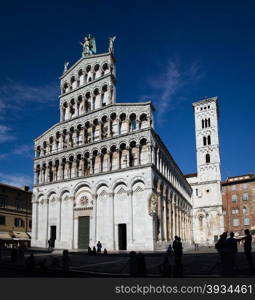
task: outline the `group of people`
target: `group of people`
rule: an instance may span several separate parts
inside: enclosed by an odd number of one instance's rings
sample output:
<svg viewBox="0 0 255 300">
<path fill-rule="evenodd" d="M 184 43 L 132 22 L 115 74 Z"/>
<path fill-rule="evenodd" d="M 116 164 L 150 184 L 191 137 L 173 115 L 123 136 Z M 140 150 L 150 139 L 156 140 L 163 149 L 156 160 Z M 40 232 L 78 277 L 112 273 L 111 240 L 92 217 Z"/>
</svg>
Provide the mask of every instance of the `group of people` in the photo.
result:
<svg viewBox="0 0 255 300">
<path fill-rule="evenodd" d="M 252 236 L 248 228 L 244 231 L 245 235 L 245 236 L 239 239 L 234 237 L 234 233 L 232 232 L 231 231 L 228 238 L 228 232 L 224 232 L 224 233 L 220 235 L 220 239 L 218 241 L 215 245 L 215 247 L 217 250 L 220 256 L 221 266 L 221 270 L 223 275 L 232 274 L 236 272 L 237 270 L 236 257 L 238 250 L 238 243 L 242 241 L 243 241 L 244 250 L 245 256 L 249 266 L 250 271 L 254 272 L 254 267 L 253 263 L 251 249 L 252 251 Z"/>
<path fill-rule="evenodd" d="M 91 255 L 101 254 L 102 252 L 102 244 L 99 240 L 97 244 L 95 248 L 95 246 L 93 246 L 92 250 L 90 246 L 88 248 L 88 254 Z M 105 255 L 107 254 L 107 250 L 105 247 L 103 253 Z"/>
</svg>

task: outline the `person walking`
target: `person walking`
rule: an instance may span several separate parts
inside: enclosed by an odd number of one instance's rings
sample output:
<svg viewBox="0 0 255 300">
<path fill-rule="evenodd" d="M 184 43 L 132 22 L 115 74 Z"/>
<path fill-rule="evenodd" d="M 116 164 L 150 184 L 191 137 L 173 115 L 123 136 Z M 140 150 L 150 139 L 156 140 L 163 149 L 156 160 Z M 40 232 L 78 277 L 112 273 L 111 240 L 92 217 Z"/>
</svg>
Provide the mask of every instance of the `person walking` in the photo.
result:
<svg viewBox="0 0 255 300">
<path fill-rule="evenodd" d="M 51 239 L 49 239 L 48 242 L 48 251 L 51 251 L 52 250 L 52 246 Z"/>
</svg>

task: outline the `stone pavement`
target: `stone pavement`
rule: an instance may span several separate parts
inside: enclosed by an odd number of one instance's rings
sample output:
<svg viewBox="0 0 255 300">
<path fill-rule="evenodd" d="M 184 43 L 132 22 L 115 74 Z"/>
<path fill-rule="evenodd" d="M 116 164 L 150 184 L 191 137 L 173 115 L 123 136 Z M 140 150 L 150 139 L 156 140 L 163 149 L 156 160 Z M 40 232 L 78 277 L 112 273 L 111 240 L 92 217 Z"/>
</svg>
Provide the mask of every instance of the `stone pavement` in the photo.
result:
<svg viewBox="0 0 255 300">
<path fill-rule="evenodd" d="M 42 274 L 42 277 L 52 276 L 55 277 L 59 277 L 66 276 L 71 277 L 75 276 L 84 277 L 125 277 L 129 276 L 129 270 L 128 263 L 129 257 L 128 252 L 115 253 L 109 253 L 106 255 L 101 254 L 95 255 L 87 255 L 87 251 L 74 251 L 70 252 L 70 270 L 72 271 L 67 274 L 62 274 L 61 266 L 62 250 L 55 250 L 52 252 L 42 249 L 28 249 L 25 255 L 25 258 L 29 256 L 33 251 L 37 264 L 40 260 L 45 262 L 48 270 L 48 274 Z M 194 249 L 188 249 L 183 256 L 183 277 L 221 277 L 221 267 L 218 253 L 216 251 L 213 247 L 204 247 L 195 252 Z M 159 266 L 163 260 L 164 252 L 150 252 L 144 253 L 147 269 L 147 276 L 156 277 L 160 276 L 159 271 Z M 2 259 L 2 263 L 0 267 L 0 276 L 5 277 L 9 274 L 14 275 L 17 270 L 17 277 L 22 276 L 22 271 L 24 274 L 24 264 L 19 264 L 17 268 L 15 264 L 10 263 L 10 254 L 7 250 L 3 255 Z M 244 277 L 250 276 L 255 277 L 255 275 L 250 273 L 242 248 L 240 248 L 236 261 L 237 269 L 236 274 L 229 276 Z M 55 257 L 59 262 L 59 268 L 52 267 L 52 262 Z M 174 265 L 174 257 L 170 255 L 169 262 L 173 268 Z M 255 253 L 253 253 L 253 258 L 255 263 Z M 40 277 L 40 273 L 36 275 Z"/>
</svg>

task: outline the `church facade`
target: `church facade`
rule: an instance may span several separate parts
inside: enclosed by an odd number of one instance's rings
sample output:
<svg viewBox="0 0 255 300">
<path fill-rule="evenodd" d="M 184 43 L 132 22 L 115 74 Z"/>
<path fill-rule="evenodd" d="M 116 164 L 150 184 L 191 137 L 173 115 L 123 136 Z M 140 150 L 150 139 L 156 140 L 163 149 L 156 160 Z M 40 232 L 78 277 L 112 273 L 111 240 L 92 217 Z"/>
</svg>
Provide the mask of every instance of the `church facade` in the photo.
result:
<svg viewBox="0 0 255 300">
<path fill-rule="evenodd" d="M 152 250 L 163 249 L 173 240 L 175 235 L 181 236 L 184 243 L 190 244 L 192 240 L 192 188 L 155 131 L 153 119 L 153 107 L 151 102 L 127 103 L 116 103 L 116 73 L 113 42 L 115 38 L 110 38 L 108 52 L 100 54 L 96 53 L 95 39 L 90 35 L 84 39 L 82 56 L 71 68 L 66 62 L 63 74 L 60 78 L 61 93 L 59 97 L 60 105 L 60 121 L 35 139 L 35 150 L 34 169 L 32 246 L 46 247 L 49 239 L 54 240 L 56 248 L 77 249 L 84 249 L 95 246 L 98 240 L 108 250 Z"/>
</svg>

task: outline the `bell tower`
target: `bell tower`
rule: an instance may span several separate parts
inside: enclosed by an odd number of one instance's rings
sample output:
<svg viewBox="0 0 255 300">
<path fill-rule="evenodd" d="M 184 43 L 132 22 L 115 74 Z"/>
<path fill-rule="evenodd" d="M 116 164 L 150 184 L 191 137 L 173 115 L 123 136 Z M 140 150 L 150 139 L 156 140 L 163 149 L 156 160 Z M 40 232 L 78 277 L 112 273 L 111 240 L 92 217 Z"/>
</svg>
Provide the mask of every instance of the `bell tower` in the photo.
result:
<svg viewBox="0 0 255 300">
<path fill-rule="evenodd" d="M 197 177 L 190 180 L 193 190 L 193 217 L 194 239 L 198 244 L 211 245 L 215 243 L 224 229 L 223 221 L 222 208 L 221 183 L 220 158 L 218 124 L 219 117 L 218 100 L 217 96 L 193 103 L 195 122 L 196 148 L 197 162 Z"/>
<path fill-rule="evenodd" d="M 193 103 L 195 118 L 196 143 L 197 157 L 197 166 L 198 178 L 200 182 L 221 181 L 220 162 L 219 142 L 218 127 L 218 120 L 219 116 L 218 105 L 218 97 L 214 97 Z"/>
</svg>

